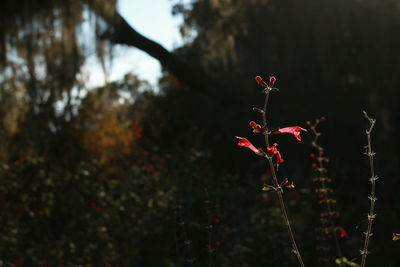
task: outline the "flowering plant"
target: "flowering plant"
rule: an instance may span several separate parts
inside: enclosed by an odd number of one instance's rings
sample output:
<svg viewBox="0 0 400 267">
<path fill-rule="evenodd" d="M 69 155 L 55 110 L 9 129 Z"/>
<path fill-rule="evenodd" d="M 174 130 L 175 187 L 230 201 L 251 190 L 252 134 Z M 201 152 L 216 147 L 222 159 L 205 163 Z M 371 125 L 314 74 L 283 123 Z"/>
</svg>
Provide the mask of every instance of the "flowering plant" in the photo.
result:
<svg viewBox="0 0 400 267">
<path fill-rule="evenodd" d="M 304 267 L 304 265 L 300 252 L 296 243 L 291 225 L 287 213 L 283 195 L 284 191 L 283 188 L 294 188 L 293 182 L 286 178 L 281 183 L 278 179 L 277 172 L 279 167 L 284 161 L 276 143 L 270 144 L 270 136 L 273 134 L 277 134 L 288 133 L 293 134 L 298 141 L 301 141 L 301 131 L 308 132 L 303 128 L 298 126 L 294 126 L 282 128 L 278 128 L 277 130 L 269 131 L 269 126 L 267 123 L 267 107 L 270 94 L 272 92 L 279 91 L 274 86 L 276 79 L 274 76 L 270 76 L 268 85 L 260 76 L 256 76 L 255 79 L 258 84 L 263 87 L 263 94 L 265 95 L 265 99 L 263 109 L 257 108 L 252 109 L 262 115 L 262 125 L 261 125 L 251 120 L 249 124 L 252 129 L 253 133 L 262 135 L 264 137 L 265 147 L 265 151 L 261 148 L 256 148 L 247 138 L 236 136 L 239 140 L 236 145 L 245 147 L 251 150 L 257 155 L 265 158 L 266 159 L 272 174 L 272 184 L 264 184 L 262 191 L 274 190 L 277 194 L 285 224 L 287 228 L 292 246 L 292 251 L 296 256 L 301 267 Z"/>
</svg>

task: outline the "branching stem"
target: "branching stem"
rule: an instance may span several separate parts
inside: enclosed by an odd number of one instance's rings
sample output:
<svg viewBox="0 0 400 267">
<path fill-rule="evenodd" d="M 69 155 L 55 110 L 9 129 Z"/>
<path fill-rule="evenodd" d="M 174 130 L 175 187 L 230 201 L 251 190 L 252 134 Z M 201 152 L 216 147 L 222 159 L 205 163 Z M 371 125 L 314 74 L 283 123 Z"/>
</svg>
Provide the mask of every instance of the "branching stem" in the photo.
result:
<svg viewBox="0 0 400 267">
<path fill-rule="evenodd" d="M 324 194 L 324 201 L 326 205 L 326 208 L 328 212 L 328 218 L 331 229 L 332 229 L 337 253 L 339 259 L 343 259 L 343 256 L 341 248 L 336 232 L 336 227 L 334 222 L 332 218 L 333 211 L 331 203 L 329 200 L 328 195 L 327 187 L 324 179 L 321 180 L 321 185 L 322 189 L 325 193 Z M 322 118 L 317 120 L 313 126 L 311 123 L 309 125 L 314 135 L 314 138 L 312 142 L 312 146 L 318 151 L 318 159 L 319 157 L 318 163 L 319 161 L 318 170 L 319 175 L 321 178 L 324 174 L 323 156 L 324 150 L 317 142 L 319 137 L 322 134 L 316 130 L 318 129 L 316 129 L 319 124 L 324 118 Z M 344 266 L 344 263 L 341 263 L 340 266 Z"/>
<path fill-rule="evenodd" d="M 376 120 L 369 117 L 365 111 L 363 112 L 368 122 L 369 120 L 370 125 L 369 129 L 366 130 L 367 140 L 366 152 L 365 153 L 369 158 L 370 171 L 371 175 L 370 181 L 371 183 L 371 193 L 369 197 L 370 201 L 370 210 L 367 216 L 368 222 L 367 231 L 364 233 L 365 237 L 363 249 L 360 251 L 362 258 L 361 267 L 366 267 L 366 258 L 369 253 L 368 249 L 370 238 L 372 235 L 372 224 L 377 214 L 374 214 L 375 204 L 377 200 L 375 193 L 375 182 L 378 178 L 375 175 L 373 158 L 375 154 L 372 150 L 371 142 L 371 138 L 370 136 L 374 126 L 376 122 Z"/>
</svg>

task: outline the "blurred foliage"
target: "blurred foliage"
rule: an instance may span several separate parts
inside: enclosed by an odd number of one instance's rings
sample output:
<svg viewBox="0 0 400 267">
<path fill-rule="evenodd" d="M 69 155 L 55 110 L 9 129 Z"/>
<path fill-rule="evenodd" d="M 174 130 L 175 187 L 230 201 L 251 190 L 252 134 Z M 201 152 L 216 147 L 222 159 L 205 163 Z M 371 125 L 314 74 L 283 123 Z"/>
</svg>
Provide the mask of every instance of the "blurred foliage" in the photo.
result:
<svg viewBox="0 0 400 267">
<path fill-rule="evenodd" d="M 207 74 L 223 86 L 209 85 L 204 91 L 192 90 L 165 71 L 156 92 L 150 85 L 133 74 L 99 88 L 89 89 L 82 65 L 94 52 L 106 74 L 112 57 L 112 45 L 96 38 L 96 33 L 107 26 L 103 19 L 115 13 L 115 1 L 90 0 L 46 1 L 7 0 L 0 5 L 0 189 L 0 265 L 59 266 L 193 266 L 217 266 L 295 266 L 274 192 L 261 192 L 262 184 L 271 178 L 264 161 L 235 146 L 234 135 L 247 136 L 257 145 L 256 137 L 251 137 L 247 121 L 259 119 L 250 109 L 263 103 L 262 96 L 252 77 L 259 75 L 277 75 L 280 91 L 271 97 L 268 117 L 273 128 L 295 125 L 305 126 L 305 121 L 324 115 L 328 120 L 321 129 L 321 141 L 331 159 L 328 167 L 340 214 L 337 222 L 347 231 L 348 237 L 342 241 L 346 258 L 358 262 L 368 206 L 368 162 L 362 155 L 365 143 L 363 109 L 378 120 L 372 143 L 377 151 L 378 195 L 377 218 L 368 261 L 371 266 L 396 266 L 398 244 L 391 241 L 392 233 L 400 230 L 398 187 L 400 144 L 397 134 L 400 129 L 399 88 L 400 7 L 398 1 L 266 0 L 196 0 L 189 4 L 174 0 L 174 14 L 183 16 L 185 21 L 181 28 L 186 42 L 172 53 L 204 69 Z M 306 135 L 300 144 L 290 136 L 274 137 L 286 161 L 280 168 L 280 178 L 291 177 L 297 188 L 286 194 L 289 212 L 307 266 L 317 266 L 314 229 L 318 214 L 315 204 L 317 198 L 313 191 L 311 161 L 308 157 L 312 137 Z"/>
</svg>

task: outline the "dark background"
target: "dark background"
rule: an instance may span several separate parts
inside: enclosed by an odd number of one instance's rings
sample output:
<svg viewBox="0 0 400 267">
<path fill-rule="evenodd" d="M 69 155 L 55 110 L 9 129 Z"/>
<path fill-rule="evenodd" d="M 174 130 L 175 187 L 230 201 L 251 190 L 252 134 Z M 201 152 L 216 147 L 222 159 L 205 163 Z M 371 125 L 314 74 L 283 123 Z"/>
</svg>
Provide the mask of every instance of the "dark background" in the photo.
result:
<svg viewBox="0 0 400 267">
<path fill-rule="evenodd" d="M 270 183 L 270 174 L 264 161 L 245 149 L 236 146 L 235 135 L 247 137 L 259 148 L 263 139 L 252 134 L 248 124 L 251 119 L 260 123 L 260 117 L 250 108 L 264 104 L 261 89 L 254 81 L 255 75 L 276 75 L 279 91 L 271 96 L 268 111 L 270 129 L 298 125 L 306 128 L 306 121 L 325 116 L 327 120 L 320 124 L 320 142 L 330 160 L 327 166 L 336 210 L 340 212 L 334 223 L 346 229 L 348 235 L 340 241 L 344 256 L 359 263 L 369 204 L 369 164 L 364 152 L 368 123 L 361 111 L 366 110 L 377 122 L 372 137 L 377 175 L 377 212 L 367 264 L 371 266 L 399 266 L 399 243 L 392 240 L 392 232 L 400 232 L 399 195 L 400 112 L 399 108 L 400 68 L 400 2 L 376 0 L 258 0 L 196 0 L 189 6 L 173 0 L 174 14 L 184 16 L 182 34 L 196 33 L 186 44 L 171 52 L 136 32 L 115 10 L 116 2 L 107 0 L 5 0 L 0 5 L 0 261 L 3 265 L 50 266 L 296 266 L 296 260 L 290 251 L 289 239 L 283 224 L 275 193 L 261 191 L 262 183 Z M 296 189 L 284 192 L 289 213 L 300 248 L 307 266 L 335 266 L 332 234 L 325 235 L 318 231 L 320 209 L 310 160 L 312 133 L 305 133 L 301 143 L 288 135 L 273 136 L 285 160 L 279 171 L 280 180 L 287 177 L 294 181 Z M 158 93 L 132 72 L 123 79 L 89 91 L 85 97 L 77 97 L 72 90 L 86 90 L 87 86 L 78 74 L 90 51 L 95 52 L 102 63 L 112 60 L 112 49 L 117 43 L 136 47 L 158 59 L 165 69 Z M 82 26 L 87 14 L 95 38 L 82 41 Z M 124 102 L 118 101 L 122 94 L 131 96 Z M 328 254 L 320 250 L 320 246 L 332 249 Z"/>
</svg>

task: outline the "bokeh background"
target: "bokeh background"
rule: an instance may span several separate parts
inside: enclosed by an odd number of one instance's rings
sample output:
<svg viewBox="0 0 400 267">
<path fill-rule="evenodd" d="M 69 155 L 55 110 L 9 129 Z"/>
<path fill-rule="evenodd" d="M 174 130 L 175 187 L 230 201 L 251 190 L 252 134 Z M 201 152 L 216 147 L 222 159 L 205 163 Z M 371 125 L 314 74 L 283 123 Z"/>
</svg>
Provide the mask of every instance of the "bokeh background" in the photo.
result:
<svg viewBox="0 0 400 267">
<path fill-rule="evenodd" d="M 217 0 L 168 1 L 136 0 L 118 2 L 114 0 L 4 0 L 0 6 L 0 266 L 296 266 L 275 194 L 261 191 L 263 183 L 269 183 L 271 178 L 264 161 L 245 149 L 236 146 L 235 135 L 248 137 L 258 148 L 262 146 L 261 138 L 252 134 L 248 124 L 251 119 L 260 123 L 260 117 L 251 110 L 263 104 L 263 96 L 253 77 L 275 75 L 280 91 L 271 96 L 268 109 L 270 128 L 298 125 L 306 128 L 306 121 L 326 116 L 320 127 L 320 142 L 330 160 L 327 166 L 337 210 L 340 214 L 334 221 L 348 233 L 340 242 L 345 257 L 359 263 L 369 204 L 369 166 L 364 151 L 368 123 L 361 112 L 365 110 L 378 121 L 372 135 L 377 175 L 377 217 L 367 262 L 369 266 L 400 266 L 400 241 L 392 241 L 392 233 L 400 231 L 399 197 L 400 129 L 400 2 L 376 0 Z M 315 176 L 310 158 L 312 134 L 306 133 L 300 143 L 291 136 L 273 136 L 286 162 L 279 168 L 279 177 L 292 179 L 297 187 L 285 193 L 290 217 L 307 266 L 334 266 L 335 250 L 325 256 L 320 246 L 332 247 L 332 234 L 321 241 L 318 225 L 321 212 L 313 180 Z M 146 29 L 152 29 L 151 40 L 146 35 Z M 164 13 L 168 20 L 160 20 Z"/>
</svg>

